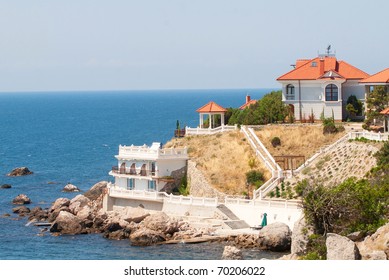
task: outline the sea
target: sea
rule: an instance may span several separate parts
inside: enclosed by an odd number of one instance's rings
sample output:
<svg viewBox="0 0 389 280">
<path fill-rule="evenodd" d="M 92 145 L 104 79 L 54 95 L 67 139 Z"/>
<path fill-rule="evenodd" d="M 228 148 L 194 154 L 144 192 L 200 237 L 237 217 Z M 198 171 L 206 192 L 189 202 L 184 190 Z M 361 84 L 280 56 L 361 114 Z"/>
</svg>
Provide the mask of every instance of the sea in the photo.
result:
<svg viewBox="0 0 389 280">
<path fill-rule="evenodd" d="M 9 184 L 13 187 L 9 189 L 0 189 L 0 260 L 198 260 L 220 260 L 225 244 L 216 243 L 161 245 L 145 247 L 131 246 L 129 240 L 114 241 L 103 238 L 100 234 L 52 236 L 49 232 L 41 233 L 41 228 L 29 225 L 27 218 L 12 213 L 12 200 L 19 194 L 25 194 L 33 201 L 28 207 L 48 207 L 59 197 L 73 198 L 79 193 L 63 193 L 62 188 L 68 183 L 72 183 L 85 192 L 98 182 L 103 180 L 112 181 L 108 173 L 115 164 L 119 145 L 149 145 L 153 142 L 165 143 L 171 139 L 178 120 L 181 126 L 197 127 L 200 119 L 196 110 L 212 100 L 222 106 L 235 108 L 244 104 L 246 95 L 250 95 L 252 99 L 259 99 L 273 89 L 175 90 L 72 92 L 36 92 L 0 93 L 0 185 Z M 279 254 L 253 249 L 247 249 L 243 251 L 244 259 L 278 258 Z M 13 168 L 27 166 L 33 173 L 32 175 L 17 177 L 6 176 Z"/>
</svg>

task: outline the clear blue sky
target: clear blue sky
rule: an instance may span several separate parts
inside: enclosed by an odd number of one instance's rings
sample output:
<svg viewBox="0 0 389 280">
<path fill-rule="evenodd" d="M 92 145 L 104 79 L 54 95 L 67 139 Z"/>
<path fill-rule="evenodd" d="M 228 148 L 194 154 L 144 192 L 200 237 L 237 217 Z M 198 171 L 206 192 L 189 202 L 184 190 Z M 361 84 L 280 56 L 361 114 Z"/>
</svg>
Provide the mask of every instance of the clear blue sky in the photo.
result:
<svg viewBox="0 0 389 280">
<path fill-rule="evenodd" d="M 0 0 L 0 91 L 100 90 L 164 89 L 233 88 L 259 88 L 280 87 L 275 79 L 290 69 L 297 58 L 313 58 L 330 43 L 336 51 L 337 57 L 371 74 L 389 67 L 388 17 L 389 0 L 353 1 L 327 0 L 323 1 L 307 0 L 279 1 L 242 0 L 88 0 Z"/>
</svg>

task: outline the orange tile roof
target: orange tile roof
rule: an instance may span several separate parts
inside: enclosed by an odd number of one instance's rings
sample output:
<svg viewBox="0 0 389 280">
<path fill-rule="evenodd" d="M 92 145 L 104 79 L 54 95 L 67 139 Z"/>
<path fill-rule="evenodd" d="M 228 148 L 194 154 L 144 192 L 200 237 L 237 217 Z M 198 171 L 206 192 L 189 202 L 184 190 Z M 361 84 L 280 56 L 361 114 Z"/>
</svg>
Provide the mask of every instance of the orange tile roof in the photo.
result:
<svg viewBox="0 0 389 280">
<path fill-rule="evenodd" d="M 389 68 L 385 69 L 360 81 L 360 83 L 389 83 Z"/>
<path fill-rule="evenodd" d="M 245 109 L 245 108 L 250 106 L 251 105 L 255 104 L 257 101 L 258 100 L 251 100 L 247 102 L 238 108 L 241 110 Z"/>
<path fill-rule="evenodd" d="M 389 107 L 385 109 L 380 112 L 380 114 L 387 115 L 389 115 Z"/>
<path fill-rule="evenodd" d="M 227 109 L 226 109 L 212 101 L 208 103 L 200 108 L 196 110 L 196 112 L 203 113 L 212 113 L 223 112 L 227 112 Z"/>
<path fill-rule="evenodd" d="M 279 77 L 277 80 L 307 80 L 328 79 L 328 77 L 324 77 L 327 72 L 332 71 L 336 73 L 345 79 L 360 79 L 367 78 L 369 75 L 363 71 L 351 65 L 344 61 L 339 61 L 334 57 L 317 57 L 310 60 L 298 60 L 296 64 L 296 68 Z"/>
</svg>

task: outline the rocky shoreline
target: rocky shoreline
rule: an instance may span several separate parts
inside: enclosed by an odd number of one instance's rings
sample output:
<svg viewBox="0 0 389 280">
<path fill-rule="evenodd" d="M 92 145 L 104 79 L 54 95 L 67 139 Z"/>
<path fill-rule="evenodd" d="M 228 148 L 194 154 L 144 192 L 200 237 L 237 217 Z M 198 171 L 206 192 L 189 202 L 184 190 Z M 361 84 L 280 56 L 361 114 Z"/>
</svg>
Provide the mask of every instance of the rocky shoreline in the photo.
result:
<svg viewBox="0 0 389 280">
<path fill-rule="evenodd" d="M 103 196 L 108 183 L 104 181 L 96 184 L 88 191 L 83 194 L 79 194 L 72 199 L 62 197 L 55 200 L 49 208 L 44 209 L 40 207 L 28 208 L 24 202 L 20 202 L 21 205 L 11 209 L 21 217 L 28 217 L 29 224 L 42 225 L 42 232 L 50 232 L 53 236 L 99 233 L 105 238 L 116 240 L 129 239 L 131 246 L 143 246 L 181 243 L 224 242 L 235 249 L 228 249 L 222 259 L 230 259 L 236 257 L 236 250 L 254 248 L 279 252 L 290 250 L 290 230 L 286 225 L 278 223 L 264 228 L 259 235 L 257 230 L 250 233 L 244 233 L 232 230 L 220 232 L 216 229 L 211 227 L 205 228 L 194 227 L 188 222 L 176 217 L 171 217 L 163 212 L 146 210 L 140 207 L 134 208 L 130 207 L 120 208 L 114 211 L 105 212 L 102 208 Z M 26 195 L 21 194 L 14 201 L 27 201 L 31 202 Z M 230 251 L 235 253 L 229 256 Z M 283 232 L 279 234 L 281 227 Z"/>
</svg>

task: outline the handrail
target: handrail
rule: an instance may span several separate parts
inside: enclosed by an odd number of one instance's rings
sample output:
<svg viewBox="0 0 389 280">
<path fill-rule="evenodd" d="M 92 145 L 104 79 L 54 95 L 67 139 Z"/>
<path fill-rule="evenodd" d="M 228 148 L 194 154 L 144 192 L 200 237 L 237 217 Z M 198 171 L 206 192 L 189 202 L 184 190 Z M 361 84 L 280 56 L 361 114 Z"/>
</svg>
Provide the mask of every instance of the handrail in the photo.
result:
<svg viewBox="0 0 389 280">
<path fill-rule="evenodd" d="M 198 128 L 200 127 L 194 128 L 186 127 L 185 130 L 185 134 L 188 135 L 204 135 L 215 134 L 220 132 L 236 130 L 237 128 L 237 126 L 236 125 L 232 126 L 228 125 L 224 125 L 214 128 Z"/>
<path fill-rule="evenodd" d="M 350 139 L 365 138 L 369 140 L 381 141 L 385 141 L 389 140 L 389 133 L 379 133 L 381 132 L 376 133 L 363 130 L 364 131 L 355 131 L 349 132 L 348 137 Z"/>
</svg>

